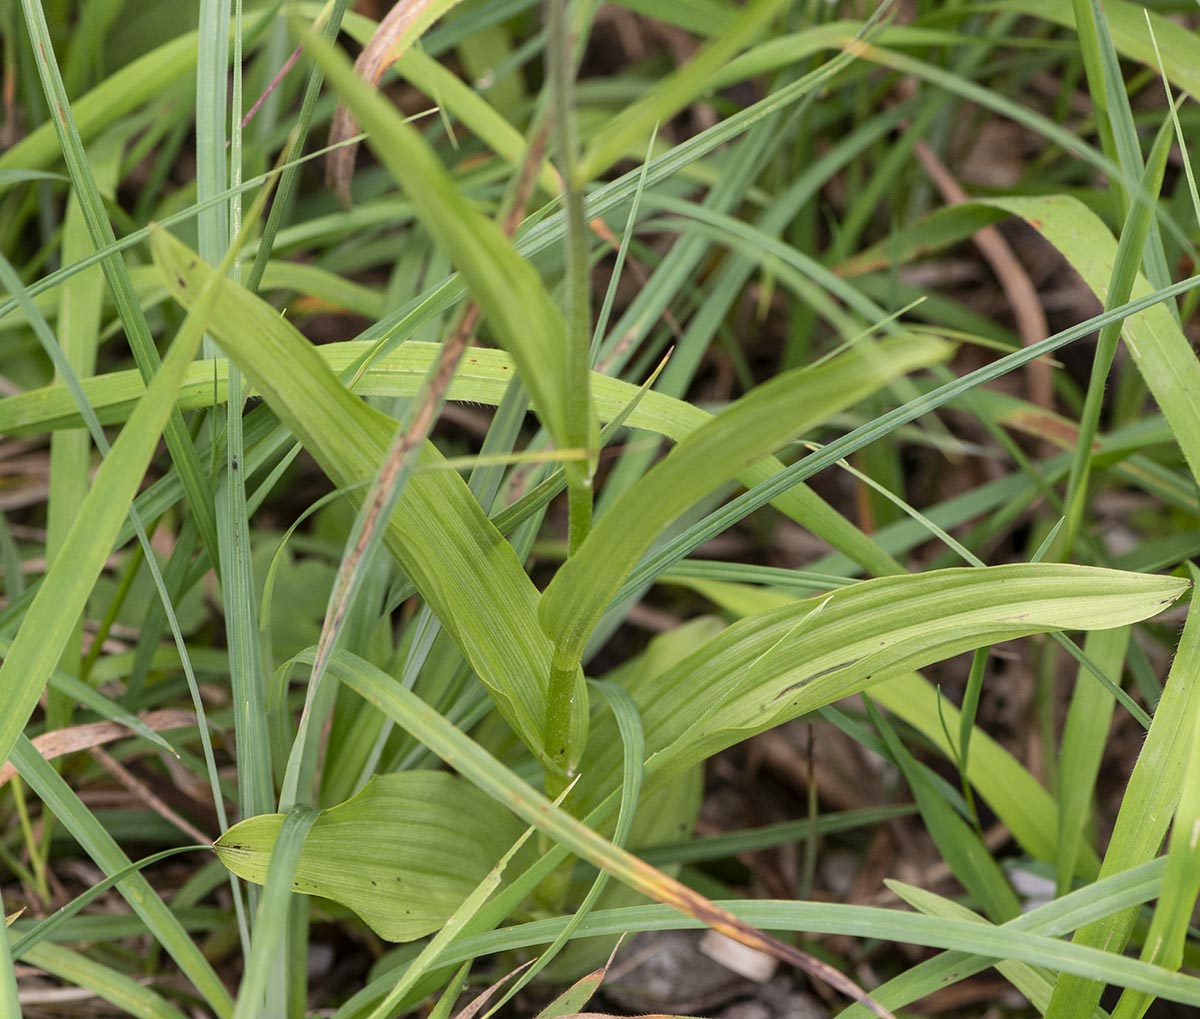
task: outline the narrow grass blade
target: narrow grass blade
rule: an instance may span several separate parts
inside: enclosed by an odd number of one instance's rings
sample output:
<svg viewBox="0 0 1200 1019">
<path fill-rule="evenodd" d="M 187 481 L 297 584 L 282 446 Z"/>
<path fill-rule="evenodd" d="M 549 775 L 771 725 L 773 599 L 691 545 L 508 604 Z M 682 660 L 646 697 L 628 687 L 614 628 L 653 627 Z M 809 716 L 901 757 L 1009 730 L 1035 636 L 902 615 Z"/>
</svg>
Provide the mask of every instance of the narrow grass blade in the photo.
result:
<svg viewBox="0 0 1200 1019">
<path fill-rule="evenodd" d="M 1194 478 L 1200 478 L 1200 364 L 1168 308 L 1156 306 L 1126 319 L 1123 329 L 1127 344 L 1147 385 L 1171 427 Z M 1101 300 L 1106 300 L 1114 271 L 1117 245 L 1099 219 L 1079 201 L 1066 196 L 993 199 L 988 203 L 1024 218 L 1064 255 Z M 1131 297 L 1139 298 L 1152 292 L 1148 283 L 1140 277 L 1132 284 Z"/>
<path fill-rule="evenodd" d="M 867 697 L 867 707 L 893 758 L 900 767 L 916 799 L 927 829 L 955 876 L 972 896 L 979 907 L 995 922 L 1001 923 L 1020 914 L 1020 903 L 998 863 L 979 837 L 938 791 L 927 768 L 915 759 L 900 740 L 894 729 Z"/>
<path fill-rule="evenodd" d="M 1053 984 L 1043 969 L 1027 962 L 999 962 L 995 968 L 1040 1012 L 1044 1012 L 1049 1002 Z M 898 881 L 887 881 L 888 887 L 899 895 L 915 909 L 928 915 L 960 918 L 969 922 L 985 922 L 969 909 L 953 901 L 923 889 L 906 885 Z M 1092 1019 L 1105 1019 L 1105 1014 L 1098 1008 Z"/>
<path fill-rule="evenodd" d="M 211 297 L 211 291 L 198 295 L 197 317 L 189 319 L 142 399 L 99 469 L 73 527 L 64 540 L 57 563 L 50 568 L 0 669 L 0 687 L 8 692 L 8 709 L 0 719 L 0 758 L 7 758 L 54 668 L 102 568 L 140 484 L 163 429 L 173 411 L 177 390 L 201 340 L 199 321 Z"/>
<path fill-rule="evenodd" d="M 56 818 L 106 874 L 131 871 L 132 863 L 109 833 L 48 763 L 22 736 L 10 754 L 21 775 Z M 149 883 L 140 873 L 131 872 L 117 885 L 122 895 L 220 1019 L 232 1019 L 233 1003 L 228 992 L 201 950 L 168 906 L 162 901 Z"/>
<path fill-rule="evenodd" d="M 284 944 L 294 879 L 302 858 L 305 842 L 318 818 L 318 810 L 298 804 L 281 819 L 264 882 L 265 887 L 259 903 L 254 926 L 254 938 L 239 988 L 233 1019 L 257 1019 L 269 1005 L 264 997 L 275 963 L 275 956 Z"/>
<path fill-rule="evenodd" d="M 1103 753 L 1108 740 L 1116 700 L 1102 686 L 1089 681 L 1082 666 L 1077 675 L 1062 737 L 1057 795 L 1059 810 L 1058 848 L 1056 858 L 1056 881 L 1058 895 L 1067 894 L 1077 869 L 1081 848 L 1087 841 L 1088 825 Z M 1128 627 L 1090 633 L 1083 651 L 1107 674 L 1120 677 L 1131 635 Z"/>
<path fill-rule="evenodd" d="M 766 31 L 768 26 L 787 6 L 779 0 L 756 0 L 747 6 L 719 37 L 711 42 L 686 64 L 614 118 L 590 142 L 578 168 L 580 181 L 591 180 L 635 149 L 640 149 L 656 124 L 666 121 L 710 86 L 714 74 L 747 44 Z"/>
<path fill-rule="evenodd" d="M 1092 458 L 1092 447 L 1097 431 L 1108 377 L 1123 324 L 1115 322 L 1103 327 L 1098 337 L 1085 403 L 1080 419 L 1077 444 L 1065 501 L 1066 517 L 1062 539 L 1065 559 L 1069 557 L 1084 516 Z M 1155 206 L 1145 201 L 1131 203 L 1113 259 L 1112 277 L 1107 281 L 1104 299 L 1107 308 L 1125 303 L 1132 293 L 1150 234 Z M 1172 139 L 1169 120 L 1159 130 L 1142 179 L 1142 194 L 1158 198 Z M 1200 428 L 1200 419 L 1193 426 Z"/>
<path fill-rule="evenodd" d="M 121 1014 L 146 1019 L 185 1019 L 184 1013 L 171 1005 L 158 993 L 137 980 L 83 954 L 49 942 L 43 942 L 27 952 L 25 957 L 28 964 L 39 968 L 71 985 L 90 990 L 93 994 L 121 1010 Z M 11 1014 L 15 1017 L 22 1015 L 19 1011 Z"/>
<path fill-rule="evenodd" d="M 1162 63 L 1172 81 L 1193 95 L 1200 95 L 1200 70 L 1192 57 L 1197 43 L 1197 34 L 1168 18 L 1166 14 L 1147 10 L 1142 4 L 1121 0 L 1105 0 L 1104 9 L 1115 47 L 1122 56 L 1135 60 L 1151 68 L 1158 67 L 1150 32 L 1151 28 L 1162 46 Z M 1076 27 L 1072 0 L 1003 0 L 999 7 L 1052 21 L 1069 29 Z"/>
<path fill-rule="evenodd" d="M 1200 854 L 1197 850 L 1197 834 L 1200 828 L 1200 709 L 1193 712 L 1193 725 L 1179 799 L 1171 833 L 1162 890 L 1141 952 L 1142 960 L 1178 970 L 1183 963 L 1195 903 L 1200 892 Z M 1113 1012 L 1114 1019 L 1140 1019 L 1154 999 L 1148 994 L 1126 991 Z"/>
<path fill-rule="evenodd" d="M 601 694 L 616 721 L 622 744 L 622 771 L 620 807 L 612 841 L 619 849 L 627 846 L 638 808 L 643 778 L 643 764 L 645 756 L 644 734 L 635 702 L 625 689 L 613 682 L 597 681 L 592 684 Z M 608 883 L 609 874 L 602 869 L 577 908 L 573 908 L 570 922 L 529 969 L 524 972 L 495 1007 L 500 1008 L 549 965 L 570 940 L 574 932 L 597 904 Z M 578 1003 L 579 1008 L 586 1002 L 585 998 Z"/>
<path fill-rule="evenodd" d="M 47 502 L 47 558 L 52 561 L 78 513 L 90 483 L 90 441 L 86 430 L 52 436 L 50 486 Z M 58 335 L 63 357 L 79 379 L 94 375 L 98 349 L 104 281 L 101 271 L 94 269 L 70 279 L 59 295 Z M 63 225 L 62 261 L 68 264 L 90 254 L 93 249 L 77 198 L 69 198 Z M 120 155 L 119 147 L 106 143 L 93 152 L 93 162 L 99 187 L 107 194 L 114 188 Z M 48 696 L 48 723 L 52 729 L 70 725 L 72 713 L 72 700 L 53 690 Z M 81 658 L 82 618 L 65 648 L 61 664 L 65 672 L 77 675 Z"/>
<path fill-rule="evenodd" d="M 71 112 L 71 107 L 56 63 L 47 25 L 40 4 L 32 0 L 21 0 L 28 30 L 38 56 L 37 66 L 48 104 L 59 113 L 52 119 L 94 246 L 99 249 L 115 243 L 115 235 Z M 178 411 L 169 407 L 165 428 L 166 442 L 187 493 L 189 505 L 211 561 L 218 562 L 218 544 L 212 495 L 207 479 L 200 467 L 195 448 Z M 137 300 L 123 259 L 114 255 L 101 263 L 139 369 L 147 380 L 159 369 L 160 359 L 144 314 Z"/>
<path fill-rule="evenodd" d="M 1113 832 L 1099 875 L 1105 878 L 1153 858 L 1158 852 L 1179 799 L 1189 760 L 1190 736 L 1200 705 L 1200 596 L 1194 591 L 1189 612 L 1173 665 L 1144 744 L 1125 791 Z M 1104 984 L 1103 978 L 1087 980 L 1075 975 L 1060 976 L 1047 1014 L 1059 1019 L 1090 1016 L 1091 1009 L 1099 1002 Z M 1074 940 L 1078 945 L 1103 947 L 1115 959 L 1125 947 L 1137 912 L 1128 910 L 1080 929 Z"/>
<path fill-rule="evenodd" d="M 189 32 L 169 41 L 107 76 L 94 88 L 70 104 L 77 132 L 84 141 L 91 139 L 132 111 L 166 92 L 172 84 L 194 70 L 198 52 L 198 32 Z M 0 172 L 41 170 L 54 164 L 60 154 L 55 122 L 47 121 L 0 155 Z M 257 27 L 263 16 L 261 12 L 255 12 L 247 18 L 247 27 Z"/>
<path fill-rule="evenodd" d="M 305 43 L 341 96 L 364 124 L 380 157 L 413 202 L 416 213 L 435 241 L 449 253 L 502 345 L 510 352 L 539 414 L 557 444 L 565 448 L 588 444 L 574 440 L 566 398 L 566 322 L 531 266 L 519 257 L 499 227 L 476 210 L 456 189 L 429 145 L 397 112 L 352 73 L 342 57 L 324 40 L 309 36 Z"/>
<path fill-rule="evenodd" d="M 6 918 L 6 922 L 0 930 L 0 1018 L 5 1019 L 21 1019 L 22 1011 L 19 999 L 13 960 L 7 928 L 14 918 Z M 1 898 L 0 900 L 0 916 L 5 916 Z"/>
</svg>

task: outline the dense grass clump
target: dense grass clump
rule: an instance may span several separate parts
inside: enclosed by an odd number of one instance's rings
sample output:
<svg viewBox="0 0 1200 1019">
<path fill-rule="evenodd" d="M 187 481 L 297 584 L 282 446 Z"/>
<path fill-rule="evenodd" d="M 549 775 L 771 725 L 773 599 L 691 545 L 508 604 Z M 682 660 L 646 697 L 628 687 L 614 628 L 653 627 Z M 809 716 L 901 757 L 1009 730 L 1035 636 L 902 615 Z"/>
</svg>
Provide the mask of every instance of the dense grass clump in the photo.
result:
<svg viewBox="0 0 1200 1019">
<path fill-rule="evenodd" d="M 1199 126 L 1200 13 L 1186 2 L 802 3 L 783 0 L 401 0 L 394 4 L 22 0 L 3 9 L 5 150 L 0 155 L 0 761 L 0 892 L 10 923 L 0 951 L 0 1016 L 291 1017 L 582 1017 L 622 1011 L 713 1015 L 936 1015 L 1138 1019 L 1200 1004 L 1194 908 L 1200 888 L 1200 616 L 1189 613 L 1200 537 L 1200 363 L 1196 356 L 1200 206 L 1188 144 Z M 673 971 L 667 993 L 637 974 L 650 964 Z"/>
</svg>

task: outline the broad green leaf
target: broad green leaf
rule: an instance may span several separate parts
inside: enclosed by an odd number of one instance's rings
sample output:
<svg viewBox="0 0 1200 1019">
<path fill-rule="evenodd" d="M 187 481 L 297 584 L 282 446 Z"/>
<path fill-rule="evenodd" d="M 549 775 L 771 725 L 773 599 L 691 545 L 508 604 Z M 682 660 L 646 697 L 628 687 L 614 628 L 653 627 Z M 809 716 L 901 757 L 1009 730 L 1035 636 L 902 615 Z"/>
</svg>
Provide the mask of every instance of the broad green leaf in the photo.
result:
<svg viewBox="0 0 1200 1019">
<path fill-rule="evenodd" d="M 621 380 L 593 372 L 591 384 L 598 417 L 607 424 L 632 405 L 626 424 L 678 441 L 712 418 L 709 411 L 651 390 L 640 397 L 638 388 Z M 895 566 L 863 534 L 805 485 L 797 485 L 778 495 L 771 504 L 851 558 L 878 573 L 895 572 Z M 410 341 L 374 360 L 353 387 L 362 396 L 413 396 L 440 350 L 439 345 Z M 20 393 L 0 401 L 0 431 L 21 434 L 76 426 L 79 419 L 70 395 L 61 387 L 51 386 Z M 476 347 L 467 354 L 450 386 L 449 399 L 498 405 L 515 373 L 512 359 L 503 351 Z M 83 388 L 103 424 L 121 422 L 145 389 L 137 372 L 125 371 L 84 380 Z M 180 394 L 180 410 L 203 408 L 227 399 L 228 362 L 220 360 L 192 366 Z M 341 374 L 373 350 L 373 344 L 361 341 L 322 345 L 315 351 L 334 373 Z M 784 468 L 776 458 L 766 458 L 738 473 L 738 481 L 750 487 Z"/>
<path fill-rule="evenodd" d="M 428 471 L 414 474 L 389 522 L 385 541 L 495 699 L 502 715 L 535 753 L 540 753 L 551 647 L 534 618 L 537 593 L 511 546 L 497 533 L 459 475 L 449 471 Z M 339 384 L 309 342 L 273 308 L 233 282 L 221 280 L 220 296 L 206 325 L 257 390 L 338 487 L 346 488 L 374 476 L 396 429 L 395 421 L 367 406 Z M 151 242 L 155 260 L 174 298 L 189 307 L 196 291 L 214 271 L 165 231 L 156 231 Z M 573 731 L 580 740 L 587 729 L 582 672 L 578 676 L 580 695 Z M 426 442 L 419 463 L 426 466 L 441 463 L 442 456 Z M 361 488 L 352 497 L 362 500 Z"/>
<path fill-rule="evenodd" d="M 1058 806 L 1047 790 L 1027 771 L 1013 755 L 982 730 L 973 731 L 966 776 L 1026 852 L 1038 859 L 1055 861 L 1057 852 Z M 871 697 L 917 730 L 951 761 L 958 760 L 958 749 L 948 735 L 961 727 L 961 714 L 933 684 L 911 671 L 871 687 Z M 729 612 L 744 617 L 796 604 L 796 596 L 754 585 L 688 579 L 683 582 Z M 1080 872 L 1094 877 L 1100 863 L 1089 846 L 1083 846 Z"/>
<path fill-rule="evenodd" d="M 374 777 L 360 793 L 343 803 L 320 813 L 305 839 L 293 883 L 293 890 L 332 899 L 357 912 L 381 937 L 393 941 L 409 941 L 438 930 L 521 835 L 524 827 L 509 810 L 461 779 L 444 772 L 411 771 Z M 220 859 L 234 874 L 259 884 L 265 880 L 275 842 L 286 815 L 272 814 L 249 818 L 232 827 L 214 844 Z"/>
<path fill-rule="evenodd" d="M 1189 585 L 1180 579 L 1061 564 L 1016 564 L 992 567 L 955 569 L 865 581 L 740 620 L 651 684 L 630 688 L 642 714 L 648 752 L 647 790 L 684 767 L 759 732 L 910 671 L 976 647 L 1034 633 L 1066 629 L 1106 629 L 1153 616 L 1178 598 Z M 605 722 L 597 719 L 595 745 L 588 761 L 591 775 L 610 775 L 617 765 Z M 591 795 L 594 788 L 586 773 L 582 783 Z"/>
<path fill-rule="evenodd" d="M 609 874 L 631 889 L 668 906 L 752 948 L 769 953 L 857 1001 L 870 1000 L 858 986 L 833 967 L 765 933 L 746 925 L 734 914 L 618 846 L 534 789 L 424 701 L 363 659 L 345 652 L 335 652 L 331 659 L 330 670 L 348 686 L 376 706 L 484 793 L 545 833 L 560 848 L 564 848 Z"/>
<path fill-rule="evenodd" d="M 418 955 L 406 968 L 404 974 L 374 1011 L 370 1019 L 386 1019 L 396 1011 L 402 1001 L 418 984 L 422 976 L 432 969 L 447 948 L 481 912 L 499 885 L 509 864 L 536 829 L 531 827 L 526 829 L 447 919 L 434 937 L 427 942 Z"/>
<path fill-rule="evenodd" d="M 555 642 L 555 668 L 573 668 L 579 661 L 588 637 L 629 572 L 666 526 L 688 507 L 782 445 L 907 372 L 939 362 L 951 353 L 949 345 L 932 338 L 905 336 L 858 348 L 822 364 L 785 373 L 759 386 L 693 432 L 635 484 L 600 519 L 582 547 L 558 572 L 539 602 L 539 620 Z"/>
<path fill-rule="evenodd" d="M 670 907 L 641 907 L 593 912 L 579 927 L 580 936 L 604 936 L 633 930 L 690 928 L 735 918 L 767 929 L 840 933 L 957 949 L 1001 959 L 1013 959 L 1089 976 L 1101 974 L 1125 986 L 1143 988 L 1174 1000 L 1200 1004 L 1200 980 L 1145 963 L 1065 943 L 1052 937 L 960 920 L 927 917 L 891 910 L 805 902 L 758 902 L 708 903 L 692 891 L 677 899 L 683 887 L 617 849 L 521 781 L 495 759 L 426 704 L 365 661 L 343 652 L 335 655 L 330 667 L 343 681 L 379 707 L 472 782 L 580 856 Z M 472 937 L 456 944 L 441 961 L 450 966 L 486 952 L 543 944 L 554 939 L 570 919 L 562 917 Z M 1094 911 L 1080 919 L 1090 919 L 1111 909 L 1109 895 L 1094 896 L 1095 889 L 1083 890 Z M 1139 874 L 1136 897 L 1124 901 L 1144 902 L 1154 891 Z M 693 911 L 695 919 L 682 918 L 674 910 Z"/>
</svg>

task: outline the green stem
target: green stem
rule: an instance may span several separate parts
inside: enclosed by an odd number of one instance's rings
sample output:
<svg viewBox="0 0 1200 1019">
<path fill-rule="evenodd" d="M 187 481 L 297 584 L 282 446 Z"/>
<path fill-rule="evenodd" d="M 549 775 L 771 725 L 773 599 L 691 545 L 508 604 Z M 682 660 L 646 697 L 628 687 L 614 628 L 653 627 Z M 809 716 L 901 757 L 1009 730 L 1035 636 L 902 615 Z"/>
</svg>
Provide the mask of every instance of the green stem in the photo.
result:
<svg viewBox="0 0 1200 1019">
<path fill-rule="evenodd" d="M 556 798 L 570 784 L 571 734 L 572 703 L 575 686 L 577 663 L 569 665 L 559 662 L 556 656 L 551 668 L 547 698 L 545 734 L 545 748 L 553 767 L 546 770 L 545 783 L 547 794 Z"/>
<path fill-rule="evenodd" d="M 590 278 L 583 199 L 578 178 L 578 136 L 574 103 L 575 51 L 574 38 L 567 19 L 567 0 L 550 0 L 548 7 L 548 66 L 555 152 L 563 183 L 566 218 L 566 308 L 568 353 L 566 387 L 570 397 L 569 441 L 576 447 L 590 450 L 587 466 L 568 464 L 567 472 L 569 495 L 568 554 L 575 554 L 590 530 L 592 514 L 592 477 L 595 467 L 596 447 L 589 392 L 591 317 Z"/>
</svg>

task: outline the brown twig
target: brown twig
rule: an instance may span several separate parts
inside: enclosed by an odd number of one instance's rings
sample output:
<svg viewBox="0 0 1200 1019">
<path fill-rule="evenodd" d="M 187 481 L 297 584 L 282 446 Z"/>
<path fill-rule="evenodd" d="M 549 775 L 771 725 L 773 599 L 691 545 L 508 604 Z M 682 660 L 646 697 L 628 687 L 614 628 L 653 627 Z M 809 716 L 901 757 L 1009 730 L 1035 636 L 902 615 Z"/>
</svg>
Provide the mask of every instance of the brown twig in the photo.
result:
<svg viewBox="0 0 1200 1019">
<path fill-rule="evenodd" d="M 95 745 L 90 751 L 94 759 L 119 782 L 162 818 L 201 845 L 209 845 L 215 840 L 200 830 L 185 818 L 180 815 L 164 802 L 143 782 L 135 776 L 101 747 Z"/>
</svg>

